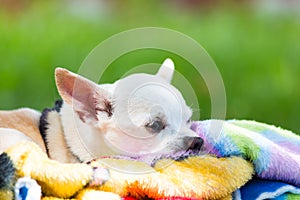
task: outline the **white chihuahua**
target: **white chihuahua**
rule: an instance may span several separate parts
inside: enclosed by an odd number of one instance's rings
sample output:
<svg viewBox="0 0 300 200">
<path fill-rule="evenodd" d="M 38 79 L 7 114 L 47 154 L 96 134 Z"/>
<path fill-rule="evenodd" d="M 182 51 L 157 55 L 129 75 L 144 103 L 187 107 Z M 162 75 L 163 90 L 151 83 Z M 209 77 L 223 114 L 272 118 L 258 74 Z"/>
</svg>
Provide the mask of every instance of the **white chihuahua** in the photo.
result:
<svg viewBox="0 0 300 200">
<path fill-rule="evenodd" d="M 203 141 L 190 130 L 190 120 L 192 113 L 191 109 L 187 106 L 180 92 L 170 84 L 174 70 L 174 64 L 170 59 L 166 59 L 156 75 L 142 74 L 134 74 L 119 80 L 112 84 L 105 84 L 99 85 L 88 80 L 83 77 L 58 67 L 55 72 L 57 87 L 63 101 L 57 101 L 55 108 L 51 109 L 45 109 L 42 114 L 30 109 L 22 109 L 11 111 L 0 111 L 0 151 L 22 140 L 30 140 L 35 142 L 53 159 L 63 162 L 84 162 L 102 156 L 119 155 L 134 156 L 171 154 L 180 151 L 192 151 L 196 153 L 200 151 Z"/>
</svg>

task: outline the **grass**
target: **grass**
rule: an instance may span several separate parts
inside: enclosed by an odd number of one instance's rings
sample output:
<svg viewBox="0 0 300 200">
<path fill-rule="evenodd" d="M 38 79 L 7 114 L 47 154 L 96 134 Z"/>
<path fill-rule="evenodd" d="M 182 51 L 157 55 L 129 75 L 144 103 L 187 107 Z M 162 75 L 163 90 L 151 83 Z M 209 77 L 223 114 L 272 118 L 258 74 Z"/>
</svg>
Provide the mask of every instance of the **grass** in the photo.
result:
<svg viewBox="0 0 300 200">
<path fill-rule="evenodd" d="M 271 13 L 259 11 L 253 8 L 224 6 L 209 10 L 189 11 L 175 7 L 167 8 L 166 2 L 158 4 L 156 0 L 146 6 L 140 1 L 129 1 L 131 6 L 112 9 L 101 13 L 78 11 L 67 3 L 37 1 L 21 11 L 12 14 L 4 10 L 0 11 L 0 109 L 12 109 L 20 107 L 31 107 L 39 110 L 51 106 L 55 99 L 59 98 L 55 87 L 53 74 L 55 67 L 60 66 L 65 67 L 76 72 L 84 59 L 92 49 L 102 41 L 114 34 L 134 27 L 156 26 L 174 29 L 190 36 L 204 46 L 217 65 L 221 73 L 226 87 L 227 103 L 227 118 L 252 119 L 278 125 L 292 130 L 299 133 L 300 93 L 299 87 L 300 63 L 300 23 L 299 16 L 295 13 Z M 122 76 L 123 72 L 141 63 L 159 63 L 167 56 L 174 58 L 178 70 L 187 77 L 197 93 L 201 111 L 201 119 L 211 118 L 211 106 L 210 97 L 205 83 L 201 77 L 195 76 L 184 59 L 170 53 L 156 50 L 142 50 L 127 54 L 116 60 L 108 71 L 104 80 L 110 82 Z"/>
</svg>

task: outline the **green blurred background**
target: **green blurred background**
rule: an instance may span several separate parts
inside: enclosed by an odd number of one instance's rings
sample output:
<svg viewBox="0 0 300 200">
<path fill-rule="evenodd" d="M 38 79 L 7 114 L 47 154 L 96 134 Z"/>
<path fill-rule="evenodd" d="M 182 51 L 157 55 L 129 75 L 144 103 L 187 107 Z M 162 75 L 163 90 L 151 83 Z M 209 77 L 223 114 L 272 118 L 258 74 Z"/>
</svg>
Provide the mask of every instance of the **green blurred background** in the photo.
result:
<svg viewBox="0 0 300 200">
<path fill-rule="evenodd" d="M 226 87 L 227 101 L 227 118 L 252 119 L 281 126 L 299 133 L 300 93 L 299 83 L 300 73 L 300 2 L 284 0 L 261 1 L 181 0 L 110 0 L 88 0 L 84 1 L 72 0 L 53 1 L 23 0 L 0 0 L 0 109 L 12 109 L 22 107 L 30 107 L 40 110 L 46 107 L 51 107 L 55 99 L 59 98 L 55 87 L 53 74 L 56 66 L 65 67 L 76 72 L 87 55 L 98 44 L 112 35 L 131 28 L 151 26 L 165 27 L 179 31 L 191 37 L 200 43 L 212 57 L 219 69 Z M 107 73 L 103 80 L 111 82 L 121 77 L 124 70 L 145 63 L 159 63 L 167 56 L 171 56 L 174 60 L 180 73 L 187 77 L 197 93 L 200 107 L 201 119 L 210 118 L 211 107 L 209 93 L 205 84 L 201 77 L 193 76 L 194 72 L 186 61 L 178 56 L 163 51 L 146 50 L 127 54 L 115 61 L 112 66 L 118 66 L 120 70 L 113 70 Z"/>
</svg>

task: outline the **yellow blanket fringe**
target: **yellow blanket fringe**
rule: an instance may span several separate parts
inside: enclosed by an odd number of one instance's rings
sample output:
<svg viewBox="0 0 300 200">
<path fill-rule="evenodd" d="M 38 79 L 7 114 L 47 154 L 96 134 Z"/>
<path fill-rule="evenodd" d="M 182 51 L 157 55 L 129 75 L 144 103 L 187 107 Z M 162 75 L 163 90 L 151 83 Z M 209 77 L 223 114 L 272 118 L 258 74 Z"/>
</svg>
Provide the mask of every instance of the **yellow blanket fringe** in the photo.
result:
<svg viewBox="0 0 300 200">
<path fill-rule="evenodd" d="M 185 197 L 192 197 L 196 199 L 231 199 L 231 193 L 251 179 L 253 172 L 253 165 L 239 157 L 219 158 L 211 156 L 192 156 L 181 161 L 176 161 L 168 159 L 159 160 L 153 168 L 145 163 L 131 160 L 107 158 L 94 161 L 89 165 L 85 164 L 63 164 L 49 159 L 36 144 L 29 142 L 23 142 L 11 148 L 6 151 L 14 163 L 17 170 L 17 177 L 28 176 L 35 180 L 41 185 L 43 194 L 43 200 L 73 199 L 84 200 L 98 199 L 115 200 L 120 199 L 120 197 L 132 196 L 138 199 L 146 196 L 150 198 Z M 92 180 L 93 168 L 95 166 L 110 167 L 110 179 L 104 185 L 97 187 L 91 187 L 88 183 Z M 9 192 L 7 191 L 0 191 L 0 195 Z"/>
</svg>

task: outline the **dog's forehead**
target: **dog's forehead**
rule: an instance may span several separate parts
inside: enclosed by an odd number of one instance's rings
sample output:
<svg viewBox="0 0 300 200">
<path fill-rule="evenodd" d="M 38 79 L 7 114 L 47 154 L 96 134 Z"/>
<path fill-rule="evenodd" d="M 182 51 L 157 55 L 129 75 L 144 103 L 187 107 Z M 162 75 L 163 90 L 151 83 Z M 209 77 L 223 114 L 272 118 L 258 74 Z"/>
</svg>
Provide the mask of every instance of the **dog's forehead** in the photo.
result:
<svg viewBox="0 0 300 200">
<path fill-rule="evenodd" d="M 157 82 L 166 83 L 166 81 L 160 77 L 155 75 L 140 73 L 136 73 L 138 74 L 133 74 L 123 78 L 118 81 L 118 83 L 123 84 L 131 84 L 137 86 L 135 85 L 140 85 L 146 82 Z"/>
<path fill-rule="evenodd" d="M 135 74 L 124 78 L 116 82 L 114 93 L 114 96 L 119 99 L 127 99 L 135 101 L 143 101 L 151 103 L 157 103 L 163 101 L 167 103 L 175 104 L 176 105 L 184 103 L 185 104 L 184 100 L 180 92 L 173 86 L 160 77 L 154 75 L 144 74 Z"/>
<path fill-rule="evenodd" d="M 185 101 L 182 96 L 180 92 L 172 85 L 161 78 L 154 75 L 144 74 L 134 74 L 118 81 L 115 86 L 114 95 L 115 102 L 117 107 L 121 110 L 126 109 L 127 112 L 132 113 L 150 113 L 154 115 L 154 116 L 162 114 L 168 116 L 175 115 L 179 115 L 185 118 L 190 116 L 190 109 L 186 105 Z"/>
</svg>

